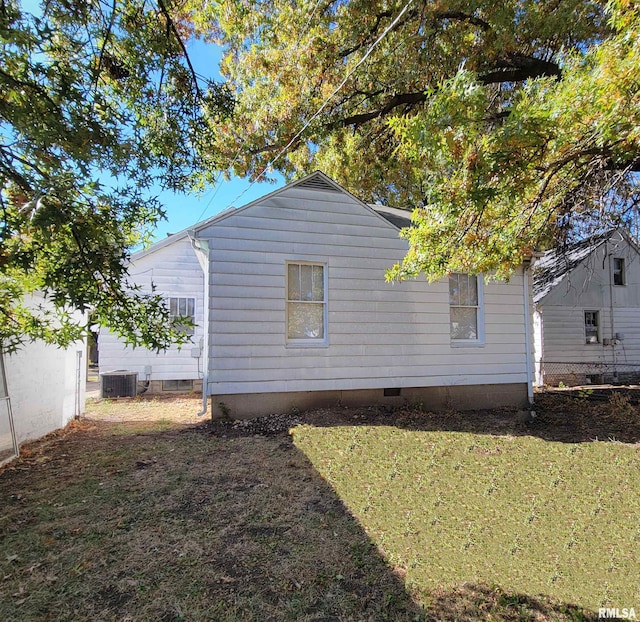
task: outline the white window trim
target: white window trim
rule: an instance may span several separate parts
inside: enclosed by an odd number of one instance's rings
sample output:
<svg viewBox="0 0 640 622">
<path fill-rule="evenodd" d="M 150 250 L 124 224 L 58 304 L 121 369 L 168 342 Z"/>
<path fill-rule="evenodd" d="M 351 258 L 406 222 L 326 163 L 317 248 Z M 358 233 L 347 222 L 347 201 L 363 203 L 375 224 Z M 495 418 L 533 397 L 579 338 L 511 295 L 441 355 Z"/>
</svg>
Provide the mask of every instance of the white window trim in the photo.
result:
<svg viewBox="0 0 640 622">
<path fill-rule="evenodd" d="M 475 339 L 454 339 L 450 337 L 450 344 L 452 348 L 467 347 L 481 347 L 485 346 L 484 297 L 484 278 L 482 274 L 475 275 L 476 276 L 478 300 L 477 311 L 477 327 L 478 337 Z M 451 321 L 451 305 L 449 302 L 449 326 Z"/>
<path fill-rule="evenodd" d="M 584 339 L 585 345 L 590 346 L 601 345 L 602 340 L 601 335 L 601 314 L 599 309 L 583 309 L 583 317 Z M 597 318 L 597 342 L 587 341 L 586 320 L 585 313 L 595 313 Z"/>
<path fill-rule="evenodd" d="M 328 335 L 328 262 L 290 259 L 285 261 L 285 346 L 295 348 L 309 348 L 328 347 L 329 344 Z M 316 304 L 322 304 L 324 308 L 323 311 L 323 331 L 324 337 L 320 339 L 291 339 L 288 337 L 289 331 L 289 316 L 287 307 L 290 302 L 302 302 L 300 301 L 289 301 L 288 265 L 298 265 L 323 266 L 323 281 L 324 301 L 321 303 L 317 302 Z"/>
<path fill-rule="evenodd" d="M 612 271 L 611 276 L 613 287 L 625 287 L 627 283 L 626 274 L 626 262 L 624 257 L 612 257 L 612 263 L 611 261 Z M 615 278 L 616 270 L 615 268 L 616 260 L 622 261 L 622 268 L 621 273 L 622 279 L 622 283 L 618 284 L 615 283 Z"/>
<path fill-rule="evenodd" d="M 189 299 L 193 300 L 193 326 L 188 328 L 193 332 L 187 333 L 190 337 L 191 336 L 195 335 L 198 325 L 196 324 L 197 310 L 197 297 L 192 295 L 169 295 L 166 299 L 169 310 L 171 306 L 171 300 L 174 299 L 178 300 L 182 299 L 189 300 Z M 179 316 L 171 316 L 172 318 Z"/>
</svg>

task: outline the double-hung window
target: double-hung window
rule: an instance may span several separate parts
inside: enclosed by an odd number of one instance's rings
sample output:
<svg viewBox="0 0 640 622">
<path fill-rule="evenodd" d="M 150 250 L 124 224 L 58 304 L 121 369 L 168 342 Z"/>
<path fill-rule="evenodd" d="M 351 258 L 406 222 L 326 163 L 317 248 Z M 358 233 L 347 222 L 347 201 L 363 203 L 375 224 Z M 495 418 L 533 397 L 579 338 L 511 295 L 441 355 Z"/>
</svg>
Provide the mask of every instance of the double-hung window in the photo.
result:
<svg viewBox="0 0 640 622">
<path fill-rule="evenodd" d="M 180 325 L 180 320 L 185 319 L 189 320 L 191 324 L 195 324 L 195 298 L 189 297 L 169 297 L 169 308 L 170 318 L 172 322 L 176 322 L 176 328 L 183 330 L 188 335 L 194 335 L 194 326 Z"/>
<path fill-rule="evenodd" d="M 624 258 L 613 258 L 613 284 L 622 286 L 626 284 L 625 273 L 625 262 Z"/>
<path fill-rule="evenodd" d="M 449 282 L 450 322 L 450 335 L 452 344 L 461 345 L 465 344 L 472 345 L 482 345 L 484 337 L 482 303 L 482 280 L 478 276 L 460 273 L 450 274 Z"/>
<path fill-rule="evenodd" d="M 306 345 L 326 345 L 327 331 L 327 308 L 326 265 L 317 263 L 306 263 L 287 262 L 287 271 L 286 294 L 286 326 L 287 342 L 291 344 Z"/>
</svg>

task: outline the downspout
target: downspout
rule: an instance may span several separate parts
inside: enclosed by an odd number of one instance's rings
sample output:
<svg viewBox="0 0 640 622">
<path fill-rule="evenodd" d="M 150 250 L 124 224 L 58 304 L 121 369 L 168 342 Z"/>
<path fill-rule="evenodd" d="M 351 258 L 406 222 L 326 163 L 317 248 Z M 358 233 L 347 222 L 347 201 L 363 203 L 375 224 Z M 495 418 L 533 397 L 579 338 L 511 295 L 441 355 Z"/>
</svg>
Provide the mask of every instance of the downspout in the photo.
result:
<svg viewBox="0 0 640 622">
<path fill-rule="evenodd" d="M 535 417 L 535 412 L 533 409 L 534 404 L 533 381 L 532 356 L 530 323 L 531 317 L 530 309 L 529 276 L 529 272 L 531 265 L 530 260 L 526 260 L 523 264 L 523 289 L 524 311 L 525 335 L 526 376 L 527 378 L 527 395 L 529 404 L 531 408 L 531 416 Z"/>
<path fill-rule="evenodd" d="M 204 416 L 208 410 L 208 358 L 209 334 L 209 250 L 207 241 L 198 239 L 195 230 L 189 230 L 188 234 L 190 241 L 203 270 L 204 290 L 204 297 L 203 320 L 204 325 L 202 351 L 203 370 L 202 385 L 202 409 L 195 415 L 199 417 Z"/>
<path fill-rule="evenodd" d="M 610 336 L 611 336 L 610 342 L 611 344 L 613 368 L 614 372 L 614 381 L 617 381 L 617 371 L 616 362 L 617 356 L 615 339 L 616 341 L 614 310 L 613 274 L 613 267 L 612 254 L 609 253 L 608 244 L 608 239 L 605 243 L 605 260 L 607 263 L 607 267 L 609 287 Z"/>
</svg>

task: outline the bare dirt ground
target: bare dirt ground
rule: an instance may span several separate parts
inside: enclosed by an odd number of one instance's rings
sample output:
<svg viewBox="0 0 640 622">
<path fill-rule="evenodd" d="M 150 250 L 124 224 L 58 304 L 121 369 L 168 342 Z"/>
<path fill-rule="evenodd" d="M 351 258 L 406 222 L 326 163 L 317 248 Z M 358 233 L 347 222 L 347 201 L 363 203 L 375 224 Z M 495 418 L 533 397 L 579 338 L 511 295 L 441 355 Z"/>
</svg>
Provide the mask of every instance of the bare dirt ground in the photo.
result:
<svg viewBox="0 0 640 622">
<path fill-rule="evenodd" d="M 202 397 L 194 394 L 181 394 L 176 396 L 139 396 L 135 398 L 128 398 L 106 399 L 92 398 L 88 399 L 84 418 L 96 421 L 121 423 L 130 422 L 160 422 L 180 424 L 200 424 L 210 419 L 209 412 L 203 416 L 197 416 L 202 409 Z"/>
<path fill-rule="evenodd" d="M 640 406 L 640 387 L 607 387 L 598 388 L 580 387 L 542 392 L 536 395 L 535 418 L 529 418 L 528 412 L 509 409 L 486 410 L 463 413 L 453 412 L 425 413 L 414 408 L 368 408 L 350 409 L 339 406 L 302 413 L 284 413 L 243 421 L 211 420 L 209 411 L 201 416 L 202 400 L 198 394 L 184 394 L 173 396 L 143 396 L 111 400 L 89 399 L 84 417 L 93 421 L 126 424 L 135 427 L 146 422 L 164 425 L 207 425 L 212 433 L 227 437 L 251 436 L 257 434 L 273 435 L 286 432 L 293 424 L 308 423 L 315 425 L 353 425 L 359 422 L 368 425 L 390 423 L 414 429 L 465 431 L 491 434 L 496 433 L 525 434 L 553 441 L 570 442 L 582 442 L 594 440 L 613 440 L 629 443 L 640 442 L 640 422 L 637 417 Z"/>
<path fill-rule="evenodd" d="M 97 421 L 135 425 L 154 422 L 166 425 L 207 425 L 213 434 L 226 437 L 252 436 L 256 434 L 269 435 L 284 433 L 295 424 L 307 423 L 318 426 L 346 424 L 381 425 L 392 423 L 409 429 L 467 431 L 474 433 L 528 435 L 559 442 L 586 442 L 594 440 L 614 440 L 630 443 L 640 442 L 640 421 L 637 416 L 640 402 L 640 388 L 623 387 L 619 388 L 606 387 L 601 389 L 583 388 L 544 392 L 536 394 L 535 417 L 530 419 L 527 411 L 516 411 L 512 409 L 498 409 L 461 413 L 455 412 L 425 413 L 415 408 L 387 408 L 375 407 L 354 409 L 339 407 L 310 411 L 303 413 L 283 413 L 245 421 L 210 420 L 210 413 L 198 417 L 202 407 L 201 397 L 191 394 L 166 397 L 152 397 L 122 398 L 114 400 L 89 399 L 85 418 Z"/>
</svg>

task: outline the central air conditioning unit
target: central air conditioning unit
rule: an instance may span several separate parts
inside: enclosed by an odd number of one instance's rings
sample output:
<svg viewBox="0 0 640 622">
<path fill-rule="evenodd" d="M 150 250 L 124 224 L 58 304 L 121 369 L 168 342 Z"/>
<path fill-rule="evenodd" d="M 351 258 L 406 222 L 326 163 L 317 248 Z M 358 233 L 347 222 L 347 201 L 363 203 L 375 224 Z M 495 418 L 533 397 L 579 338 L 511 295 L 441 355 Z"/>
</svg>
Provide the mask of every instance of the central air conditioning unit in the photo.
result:
<svg viewBox="0 0 640 622">
<path fill-rule="evenodd" d="M 137 372 L 121 370 L 109 372 L 101 374 L 101 398 L 127 397 L 135 397 L 137 393 Z"/>
</svg>

